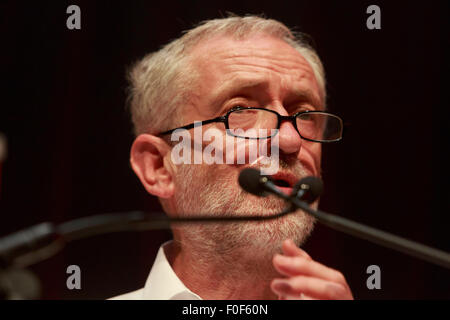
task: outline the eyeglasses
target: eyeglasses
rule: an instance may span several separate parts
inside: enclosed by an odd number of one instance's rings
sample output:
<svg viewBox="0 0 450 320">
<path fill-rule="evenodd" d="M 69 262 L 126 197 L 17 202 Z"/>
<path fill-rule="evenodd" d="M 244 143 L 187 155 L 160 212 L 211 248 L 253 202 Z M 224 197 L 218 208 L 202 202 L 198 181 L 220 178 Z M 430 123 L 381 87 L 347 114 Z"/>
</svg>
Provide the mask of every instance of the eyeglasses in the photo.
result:
<svg viewBox="0 0 450 320">
<path fill-rule="evenodd" d="M 289 116 L 283 116 L 273 110 L 262 108 L 254 108 L 237 106 L 228 111 L 224 116 L 220 116 L 213 119 L 202 121 L 200 125 L 204 125 L 217 122 L 221 122 L 225 124 L 227 134 L 237 137 L 247 139 L 266 139 L 275 136 L 278 132 L 283 121 L 290 121 L 300 136 L 302 138 L 309 141 L 322 143 L 335 142 L 342 139 L 343 126 L 343 122 L 341 118 L 331 113 L 320 111 L 301 111 Z M 170 134 L 178 129 L 193 129 L 197 124 L 193 123 L 188 125 L 173 129 L 160 133 L 160 135 L 165 135 Z"/>
</svg>

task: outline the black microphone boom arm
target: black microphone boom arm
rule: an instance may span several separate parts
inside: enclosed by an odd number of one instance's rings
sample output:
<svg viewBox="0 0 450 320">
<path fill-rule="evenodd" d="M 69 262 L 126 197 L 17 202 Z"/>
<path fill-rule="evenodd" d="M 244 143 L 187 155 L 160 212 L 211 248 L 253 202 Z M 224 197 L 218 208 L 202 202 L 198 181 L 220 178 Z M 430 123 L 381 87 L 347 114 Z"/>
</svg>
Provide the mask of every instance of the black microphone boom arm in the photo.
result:
<svg viewBox="0 0 450 320">
<path fill-rule="evenodd" d="M 315 217 L 318 221 L 331 228 L 345 233 L 401 252 L 406 254 L 446 268 L 450 268 L 450 254 L 440 250 L 391 234 L 362 224 L 328 213 L 310 208 L 308 204 L 296 198 L 291 198 L 292 204 Z"/>
</svg>

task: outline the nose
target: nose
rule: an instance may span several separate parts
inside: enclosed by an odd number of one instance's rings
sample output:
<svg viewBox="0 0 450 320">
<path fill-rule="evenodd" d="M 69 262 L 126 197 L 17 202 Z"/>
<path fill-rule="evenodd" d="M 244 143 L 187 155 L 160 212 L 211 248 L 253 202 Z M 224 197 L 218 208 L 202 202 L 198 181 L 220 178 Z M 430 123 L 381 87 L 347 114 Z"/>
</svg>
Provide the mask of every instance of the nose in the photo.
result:
<svg viewBox="0 0 450 320">
<path fill-rule="evenodd" d="M 298 153 L 300 151 L 302 144 L 302 140 L 299 134 L 290 121 L 283 121 L 280 126 L 279 133 L 279 148 L 283 153 L 288 154 Z"/>
</svg>

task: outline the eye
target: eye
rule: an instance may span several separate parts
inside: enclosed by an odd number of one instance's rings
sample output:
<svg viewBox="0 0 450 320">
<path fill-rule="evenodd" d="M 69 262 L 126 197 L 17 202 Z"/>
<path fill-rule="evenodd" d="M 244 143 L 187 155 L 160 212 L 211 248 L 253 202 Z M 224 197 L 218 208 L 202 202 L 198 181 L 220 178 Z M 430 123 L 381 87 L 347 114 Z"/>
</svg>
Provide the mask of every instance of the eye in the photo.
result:
<svg viewBox="0 0 450 320">
<path fill-rule="evenodd" d="M 242 104 L 235 104 L 233 105 L 232 106 L 227 108 L 224 112 L 224 114 L 228 113 L 229 112 L 234 112 L 240 110 L 246 109 L 250 107 L 248 107 Z"/>
<path fill-rule="evenodd" d="M 232 111 L 237 110 L 248 108 L 249 107 L 246 107 L 241 104 L 236 104 L 238 105 L 235 105 L 228 110 L 234 110 Z"/>
<path fill-rule="evenodd" d="M 306 104 L 300 104 L 302 105 L 295 106 L 290 110 L 289 110 L 291 114 L 294 114 L 299 112 L 312 111 L 316 110 L 313 106 Z"/>
<path fill-rule="evenodd" d="M 312 114 L 304 113 L 306 114 L 301 114 L 298 118 L 304 121 L 309 121 L 314 119 L 313 115 Z"/>
<path fill-rule="evenodd" d="M 242 109 L 246 109 L 250 108 L 259 107 L 260 105 L 259 101 L 250 97 L 242 96 L 237 96 L 227 101 L 223 106 L 223 115 L 231 111 Z"/>
</svg>

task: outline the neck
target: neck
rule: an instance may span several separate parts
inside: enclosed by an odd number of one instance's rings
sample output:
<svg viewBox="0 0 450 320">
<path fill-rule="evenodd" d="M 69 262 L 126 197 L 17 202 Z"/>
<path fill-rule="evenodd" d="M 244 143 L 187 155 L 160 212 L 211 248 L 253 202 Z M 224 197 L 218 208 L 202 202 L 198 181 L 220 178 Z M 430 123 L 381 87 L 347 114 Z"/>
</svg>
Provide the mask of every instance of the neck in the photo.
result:
<svg viewBox="0 0 450 320">
<path fill-rule="evenodd" d="M 273 267 L 272 262 L 272 255 L 263 255 L 259 252 L 249 252 L 251 249 L 239 248 L 225 254 L 218 254 L 217 251 L 211 250 L 205 253 L 205 247 L 197 248 L 185 242 L 175 239 L 167 249 L 166 254 L 173 269 L 182 282 L 193 292 L 197 294 L 205 300 L 239 300 L 243 299 L 248 300 L 265 300 L 276 299 L 277 297 L 271 290 L 269 285 L 272 279 L 280 276 Z"/>
</svg>

